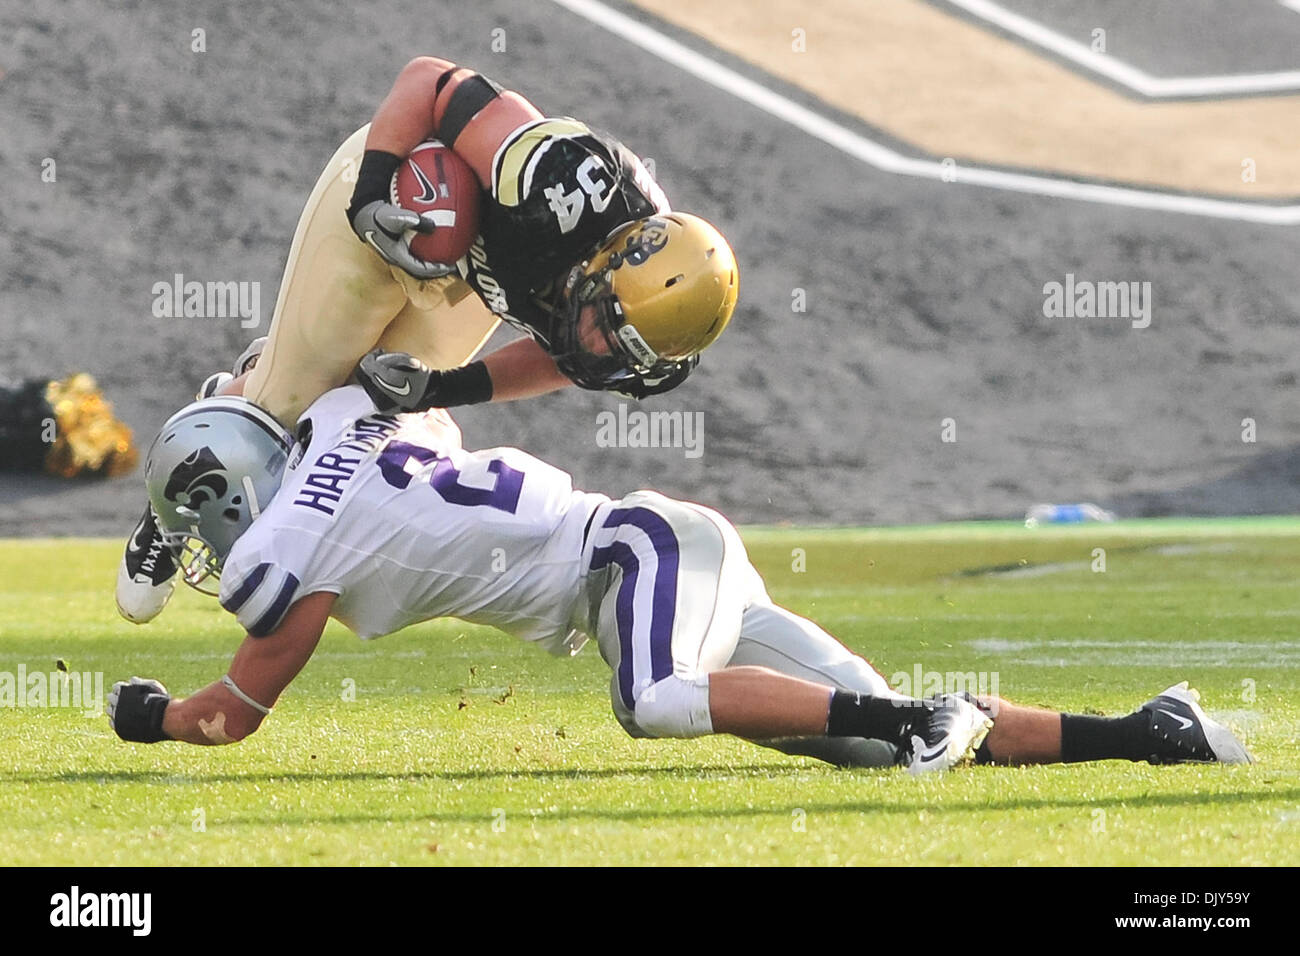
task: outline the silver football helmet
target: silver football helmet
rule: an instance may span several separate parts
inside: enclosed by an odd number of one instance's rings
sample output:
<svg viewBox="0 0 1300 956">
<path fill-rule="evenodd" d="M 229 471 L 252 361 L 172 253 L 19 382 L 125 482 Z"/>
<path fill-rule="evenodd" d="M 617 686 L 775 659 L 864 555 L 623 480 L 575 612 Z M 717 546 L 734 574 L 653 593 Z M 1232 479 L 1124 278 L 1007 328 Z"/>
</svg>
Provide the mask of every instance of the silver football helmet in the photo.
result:
<svg viewBox="0 0 1300 956">
<path fill-rule="evenodd" d="M 226 558 L 234 544 L 259 515 L 278 491 L 294 440 L 267 411 L 240 396 L 221 396 L 193 402 L 172 416 L 163 426 L 148 453 L 145 476 L 148 493 L 165 544 L 176 556 L 185 581 L 202 592 L 212 594 Z"/>
</svg>

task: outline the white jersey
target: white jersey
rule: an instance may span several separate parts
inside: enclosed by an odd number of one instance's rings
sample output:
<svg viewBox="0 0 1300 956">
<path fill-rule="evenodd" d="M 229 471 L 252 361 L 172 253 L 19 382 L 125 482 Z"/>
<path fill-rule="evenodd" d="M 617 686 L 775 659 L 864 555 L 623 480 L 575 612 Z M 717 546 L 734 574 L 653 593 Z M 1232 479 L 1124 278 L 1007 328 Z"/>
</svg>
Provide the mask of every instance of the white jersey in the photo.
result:
<svg viewBox="0 0 1300 956">
<path fill-rule="evenodd" d="M 300 446 L 287 470 L 279 492 L 232 548 L 222 571 L 220 601 L 253 636 L 270 634 L 296 599 L 321 590 L 338 594 L 331 614 L 364 639 L 386 634 L 416 622 L 446 616 L 492 625 L 560 654 L 576 619 L 584 570 L 581 561 L 585 527 L 594 510 L 609 498 L 574 490 L 570 475 L 518 450 L 501 448 L 472 452 L 462 449 L 459 429 L 444 411 L 394 416 L 376 414 L 363 388 L 350 386 L 325 393 L 299 419 Z"/>
</svg>

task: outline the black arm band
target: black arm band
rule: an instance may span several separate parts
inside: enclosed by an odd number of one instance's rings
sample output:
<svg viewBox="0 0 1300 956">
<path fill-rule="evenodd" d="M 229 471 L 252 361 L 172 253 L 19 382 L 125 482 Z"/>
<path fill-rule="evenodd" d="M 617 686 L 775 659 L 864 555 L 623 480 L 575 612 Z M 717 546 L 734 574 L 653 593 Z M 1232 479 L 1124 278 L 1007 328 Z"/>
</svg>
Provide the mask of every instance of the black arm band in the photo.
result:
<svg viewBox="0 0 1300 956">
<path fill-rule="evenodd" d="M 489 402 L 493 395 L 493 384 L 485 363 L 480 360 L 465 366 L 443 371 L 431 378 L 430 387 L 426 395 L 427 403 L 421 403 L 426 407 L 447 408 Z"/>
<path fill-rule="evenodd" d="M 356 184 L 347 214 L 350 223 L 353 219 L 357 210 L 371 202 L 378 200 L 391 201 L 391 184 L 393 175 L 403 160 L 394 154 L 379 150 L 366 150 L 358 172 Z"/>
<path fill-rule="evenodd" d="M 454 89 L 444 109 L 438 128 L 438 137 L 449 147 L 454 149 L 456 141 L 470 121 L 502 92 L 502 88 L 491 80 L 477 73 L 463 79 Z"/>
</svg>

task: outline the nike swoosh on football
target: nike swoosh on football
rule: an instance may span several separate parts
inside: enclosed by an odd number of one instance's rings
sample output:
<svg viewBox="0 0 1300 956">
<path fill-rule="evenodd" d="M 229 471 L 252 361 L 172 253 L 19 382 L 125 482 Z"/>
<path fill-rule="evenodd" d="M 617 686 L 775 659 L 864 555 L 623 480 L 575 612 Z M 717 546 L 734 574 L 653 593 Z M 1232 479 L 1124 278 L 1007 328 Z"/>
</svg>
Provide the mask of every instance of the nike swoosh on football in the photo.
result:
<svg viewBox="0 0 1300 956">
<path fill-rule="evenodd" d="M 1169 711 L 1159 707 L 1159 712 L 1167 715 L 1180 722 L 1180 729 L 1185 730 L 1192 726 L 1192 720 Z"/>
<path fill-rule="evenodd" d="M 410 167 L 423 191 L 421 195 L 414 198 L 414 202 L 425 204 L 434 203 L 438 198 L 438 191 L 419 166 L 412 160 L 408 160 Z"/>
</svg>

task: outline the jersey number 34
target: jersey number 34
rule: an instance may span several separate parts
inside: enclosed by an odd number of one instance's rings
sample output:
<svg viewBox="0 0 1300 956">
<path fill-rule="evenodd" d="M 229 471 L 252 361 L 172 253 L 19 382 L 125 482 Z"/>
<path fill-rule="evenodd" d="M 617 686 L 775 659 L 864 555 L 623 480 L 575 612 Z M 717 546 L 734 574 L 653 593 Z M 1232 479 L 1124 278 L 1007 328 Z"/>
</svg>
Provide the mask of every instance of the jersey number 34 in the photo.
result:
<svg viewBox="0 0 1300 956">
<path fill-rule="evenodd" d="M 598 214 L 603 212 L 611 202 L 612 188 L 603 177 L 594 176 L 595 172 L 605 172 L 605 165 L 595 156 L 590 156 L 575 170 L 578 187 L 566 193 L 562 184 L 547 187 L 544 192 L 551 209 L 556 214 L 561 234 L 566 234 L 576 227 L 586 207 L 586 201 L 589 196 L 593 211 Z"/>
</svg>

